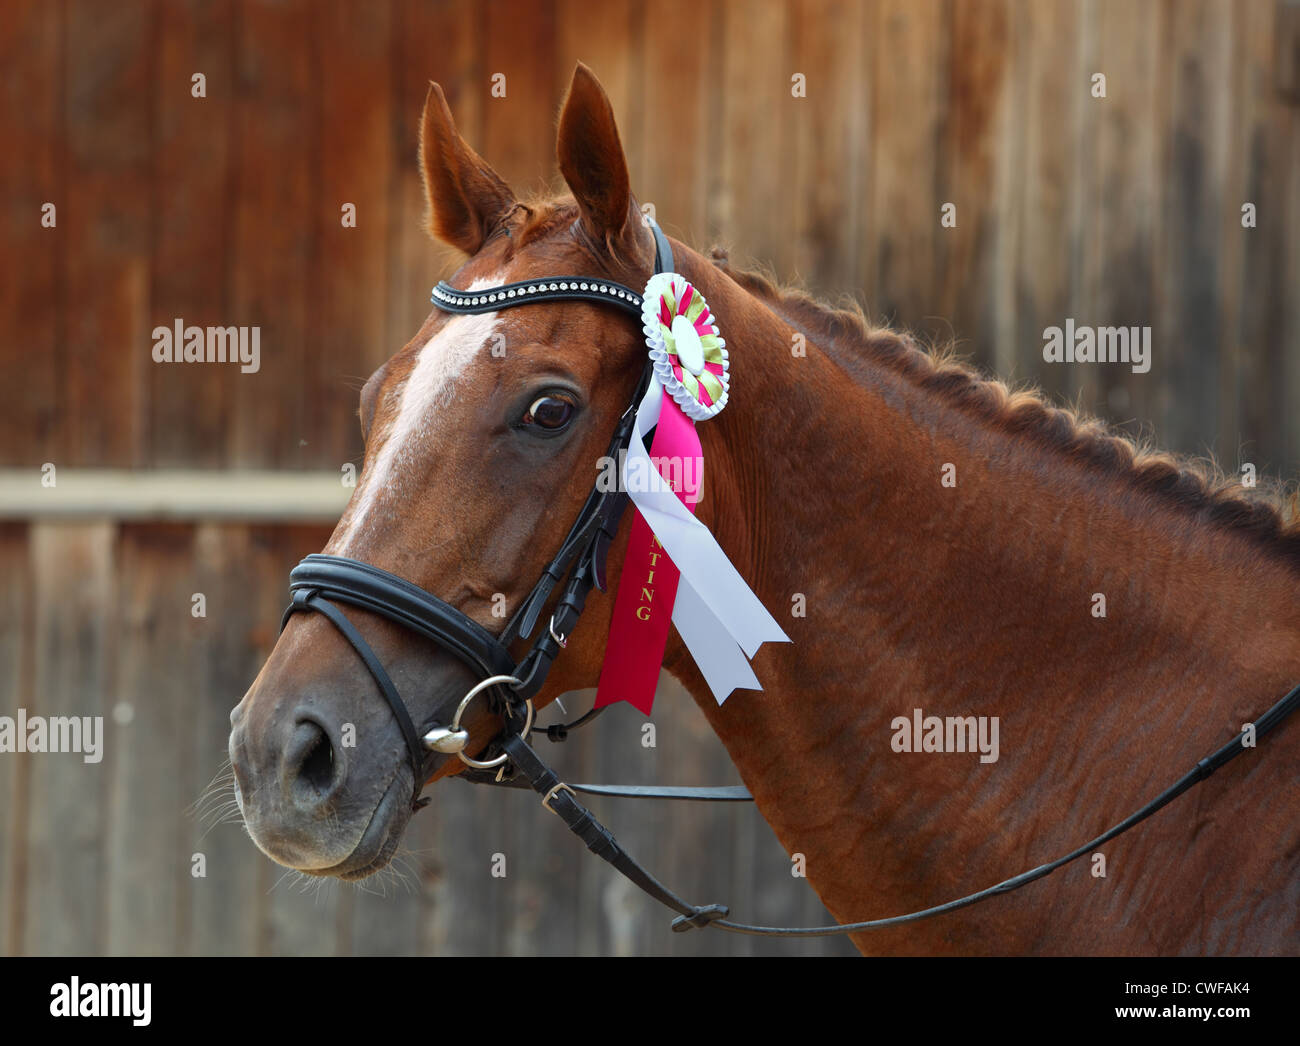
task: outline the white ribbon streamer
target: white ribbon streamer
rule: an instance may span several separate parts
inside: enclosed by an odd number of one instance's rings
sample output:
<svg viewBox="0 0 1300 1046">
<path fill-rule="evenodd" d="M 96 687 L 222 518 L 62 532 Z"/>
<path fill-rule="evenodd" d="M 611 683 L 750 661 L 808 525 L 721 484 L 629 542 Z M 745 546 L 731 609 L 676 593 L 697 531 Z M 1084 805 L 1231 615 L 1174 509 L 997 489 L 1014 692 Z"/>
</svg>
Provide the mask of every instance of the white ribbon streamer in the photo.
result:
<svg viewBox="0 0 1300 1046">
<path fill-rule="evenodd" d="M 762 690 L 749 662 L 763 642 L 790 642 L 788 637 L 738 573 L 706 526 L 690 512 L 656 469 L 645 447 L 645 435 L 658 423 L 664 388 L 654 377 L 637 410 L 632 438 L 622 468 L 622 482 L 630 497 L 679 571 L 681 578 L 671 618 L 720 706 L 736 688 Z M 629 484 L 629 471 L 638 470 L 639 483 Z"/>
</svg>

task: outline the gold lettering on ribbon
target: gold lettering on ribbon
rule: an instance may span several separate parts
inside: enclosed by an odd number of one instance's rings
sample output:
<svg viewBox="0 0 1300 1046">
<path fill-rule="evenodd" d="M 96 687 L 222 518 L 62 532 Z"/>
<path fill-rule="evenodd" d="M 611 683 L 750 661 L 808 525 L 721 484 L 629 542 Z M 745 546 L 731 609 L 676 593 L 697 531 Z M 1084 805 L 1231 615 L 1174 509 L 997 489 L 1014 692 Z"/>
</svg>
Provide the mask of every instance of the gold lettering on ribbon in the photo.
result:
<svg viewBox="0 0 1300 1046">
<path fill-rule="evenodd" d="M 635 611 L 635 616 L 639 621 L 648 622 L 650 617 L 652 600 L 654 596 L 654 574 L 658 559 L 663 553 L 663 547 L 657 536 L 652 534 L 651 550 L 649 554 L 650 563 L 645 582 L 641 590 L 641 599 Z"/>
</svg>

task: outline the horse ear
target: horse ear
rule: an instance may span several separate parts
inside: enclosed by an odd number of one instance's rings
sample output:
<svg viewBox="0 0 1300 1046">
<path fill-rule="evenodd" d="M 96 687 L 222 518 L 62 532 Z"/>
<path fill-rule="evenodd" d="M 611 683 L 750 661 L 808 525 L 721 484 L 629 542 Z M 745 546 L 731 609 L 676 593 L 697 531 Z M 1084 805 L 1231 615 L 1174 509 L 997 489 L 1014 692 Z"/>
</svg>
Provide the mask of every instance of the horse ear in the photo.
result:
<svg viewBox="0 0 1300 1046">
<path fill-rule="evenodd" d="M 471 149 L 457 131 L 441 87 L 432 82 L 425 101 L 420 134 L 420 166 L 429 214 L 429 230 L 432 235 L 471 255 L 475 254 L 500 218 L 516 205 L 513 193 L 487 162 Z"/>
<path fill-rule="evenodd" d="M 595 243 L 611 247 L 629 231 L 637 228 L 628 171 L 611 103 L 593 72 L 580 61 L 575 70 L 562 111 L 558 130 L 557 150 L 560 169 L 580 208 L 582 226 Z"/>
</svg>

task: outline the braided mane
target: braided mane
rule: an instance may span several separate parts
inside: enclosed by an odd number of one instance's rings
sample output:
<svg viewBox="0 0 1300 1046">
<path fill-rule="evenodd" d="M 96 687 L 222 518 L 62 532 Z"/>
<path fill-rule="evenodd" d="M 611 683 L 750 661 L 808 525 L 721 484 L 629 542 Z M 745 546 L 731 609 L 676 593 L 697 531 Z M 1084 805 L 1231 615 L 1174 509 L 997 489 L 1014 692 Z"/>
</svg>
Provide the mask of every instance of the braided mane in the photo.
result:
<svg viewBox="0 0 1300 1046">
<path fill-rule="evenodd" d="M 1214 461 L 1174 455 L 1111 430 L 1103 420 L 1050 404 L 1037 389 L 1011 389 L 1003 381 L 987 378 L 946 351 L 929 351 L 907 334 L 870 324 L 860 307 L 836 308 L 819 302 L 802 290 L 781 286 L 765 274 L 731 268 L 726 251 L 715 246 L 708 257 L 736 283 L 765 302 L 782 317 L 810 336 L 844 371 L 859 382 L 867 380 L 866 361 L 888 367 L 914 384 L 1004 431 L 1035 440 L 1041 446 L 1067 456 L 1109 476 L 1121 478 L 1208 523 L 1246 535 L 1300 570 L 1300 493 L 1261 478 L 1256 489 L 1244 488 L 1237 478 L 1225 475 Z"/>
</svg>

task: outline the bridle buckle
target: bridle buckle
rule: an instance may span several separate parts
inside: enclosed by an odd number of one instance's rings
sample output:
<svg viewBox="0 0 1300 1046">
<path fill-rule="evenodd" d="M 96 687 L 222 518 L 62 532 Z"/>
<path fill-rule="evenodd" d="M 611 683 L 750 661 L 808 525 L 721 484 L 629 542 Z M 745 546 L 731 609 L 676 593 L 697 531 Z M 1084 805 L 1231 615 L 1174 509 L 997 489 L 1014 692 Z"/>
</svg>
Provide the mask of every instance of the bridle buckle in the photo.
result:
<svg viewBox="0 0 1300 1046">
<path fill-rule="evenodd" d="M 579 800 L 576 792 L 567 783 L 559 782 L 548 791 L 542 800 L 542 806 L 550 812 L 559 816 L 559 813 L 550 805 L 555 796 L 561 791 L 567 791 L 575 802 Z"/>
</svg>

